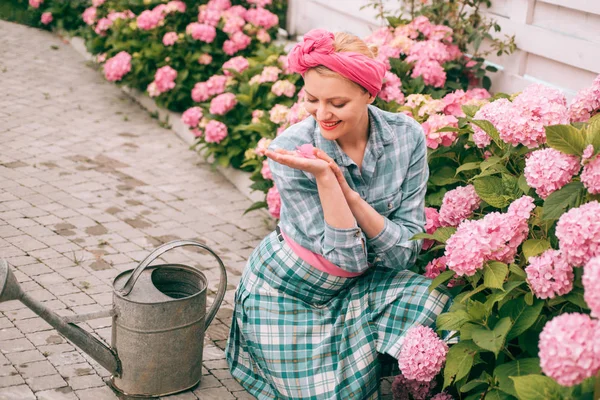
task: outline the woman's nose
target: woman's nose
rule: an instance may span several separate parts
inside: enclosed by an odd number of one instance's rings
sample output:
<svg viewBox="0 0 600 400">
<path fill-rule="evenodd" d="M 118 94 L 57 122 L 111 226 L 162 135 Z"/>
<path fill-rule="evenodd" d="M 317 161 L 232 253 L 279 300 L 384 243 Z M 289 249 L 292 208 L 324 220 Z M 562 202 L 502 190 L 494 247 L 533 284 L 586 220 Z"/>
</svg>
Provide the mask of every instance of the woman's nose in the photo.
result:
<svg viewBox="0 0 600 400">
<path fill-rule="evenodd" d="M 327 105 L 323 104 L 322 104 L 317 107 L 316 114 L 317 121 L 318 120 L 323 121 L 327 121 L 331 117 L 331 113 L 328 109 Z"/>
</svg>

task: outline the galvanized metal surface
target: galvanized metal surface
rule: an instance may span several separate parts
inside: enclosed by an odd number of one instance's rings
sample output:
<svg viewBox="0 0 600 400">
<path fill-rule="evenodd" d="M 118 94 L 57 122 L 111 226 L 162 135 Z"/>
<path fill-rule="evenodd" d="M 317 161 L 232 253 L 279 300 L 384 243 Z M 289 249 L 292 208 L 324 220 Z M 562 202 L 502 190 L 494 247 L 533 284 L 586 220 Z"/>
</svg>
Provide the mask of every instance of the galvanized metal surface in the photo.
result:
<svg viewBox="0 0 600 400">
<path fill-rule="evenodd" d="M 5 261 L 0 259 L 0 302 L 15 299 L 20 300 L 113 374 L 110 381 L 115 389 L 129 396 L 160 396 L 180 392 L 198 384 L 202 375 L 202 358 L 204 334 L 217 312 L 225 294 L 227 279 L 225 268 L 220 258 L 209 248 L 199 243 L 185 240 L 179 240 L 164 244 L 155 250 L 133 270 L 122 272 L 113 282 L 113 307 L 112 344 L 112 350 L 82 329 L 50 311 L 38 302 L 23 293 Z M 218 291 L 210 310 L 206 314 L 207 279 L 201 272 L 189 266 L 178 264 L 165 264 L 148 267 L 154 260 L 169 250 L 183 246 L 195 246 L 206 250 L 216 258 L 221 271 Z M 95 315 L 91 314 L 75 320 Z"/>
</svg>

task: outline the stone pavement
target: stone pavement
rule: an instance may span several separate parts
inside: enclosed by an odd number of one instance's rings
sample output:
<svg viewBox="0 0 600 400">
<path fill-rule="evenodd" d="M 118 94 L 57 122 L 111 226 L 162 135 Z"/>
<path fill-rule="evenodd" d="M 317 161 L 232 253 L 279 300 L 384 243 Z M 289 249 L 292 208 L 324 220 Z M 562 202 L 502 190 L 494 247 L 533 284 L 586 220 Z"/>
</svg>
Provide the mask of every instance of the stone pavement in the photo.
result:
<svg viewBox="0 0 600 400">
<path fill-rule="evenodd" d="M 0 256 L 9 262 L 23 290 L 62 316 L 108 309 L 112 303 L 112 280 L 120 272 L 132 268 L 156 246 L 178 238 L 196 240 L 209 246 L 223 259 L 228 271 L 228 289 L 220 311 L 207 332 L 202 383 L 192 391 L 167 397 L 171 399 L 252 399 L 229 374 L 223 351 L 230 325 L 233 296 L 246 260 L 254 247 L 274 227 L 264 212 L 242 213 L 252 203 L 169 130 L 164 129 L 115 85 L 108 82 L 71 47 L 54 34 L 6 22 L 0 20 Z M 108 373 L 87 355 L 69 343 L 44 321 L 18 301 L 0 303 L 0 400 L 59 399 L 101 400 L 118 398 L 105 383 Z M 166 253 L 161 260 L 196 266 L 207 276 L 210 284 L 209 300 L 217 289 L 219 274 L 214 257 L 182 248 Z M 110 317 L 79 323 L 81 327 L 110 343 Z"/>
</svg>

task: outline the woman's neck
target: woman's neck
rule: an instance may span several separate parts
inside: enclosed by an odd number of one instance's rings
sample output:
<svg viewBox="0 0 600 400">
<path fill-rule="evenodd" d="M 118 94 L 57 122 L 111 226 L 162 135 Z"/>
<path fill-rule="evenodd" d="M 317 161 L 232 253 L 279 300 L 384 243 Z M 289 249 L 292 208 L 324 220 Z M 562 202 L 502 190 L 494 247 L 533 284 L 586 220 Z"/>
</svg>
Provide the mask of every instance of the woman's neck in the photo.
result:
<svg viewBox="0 0 600 400">
<path fill-rule="evenodd" d="M 360 120 L 356 129 L 339 138 L 336 140 L 341 149 L 349 156 L 350 156 L 360 169 L 364 155 L 364 153 L 369 137 L 370 130 L 369 117 L 369 113 L 366 109 L 364 116 Z"/>
</svg>

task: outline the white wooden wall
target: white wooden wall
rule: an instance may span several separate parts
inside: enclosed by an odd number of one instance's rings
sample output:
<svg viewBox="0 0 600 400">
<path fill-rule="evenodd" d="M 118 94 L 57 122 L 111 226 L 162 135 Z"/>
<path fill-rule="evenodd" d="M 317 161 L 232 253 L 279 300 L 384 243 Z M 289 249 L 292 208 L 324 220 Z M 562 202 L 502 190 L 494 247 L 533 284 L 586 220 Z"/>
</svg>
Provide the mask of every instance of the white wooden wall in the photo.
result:
<svg viewBox="0 0 600 400">
<path fill-rule="evenodd" d="M 600 73 L 600 0 L 492 0 L 493 6 L 487 13 L 502 26 L 502 34 L 516 35 L 516 42 L 519 49 L 513 55 L 500 57 L 490 56 L 489 61 L 500 67 L 502 71 L 492 75 L 492 91 L 515 92 L 534 82 L 539 82 L 558 87 L 570 98 L 580 89 L 589 86 L 594 78 Z M 360 10 L 367 0 L 289 0 L 288 21 L 288 31 L 293 34 L 301 35 L 312 28 L 323 28 L 335 31 L 341 30 L 364 36 L 381 26 L 381 21 L 376 20 L 376 13 L 372 8 Z M 398 0 L 383 0 L 387 9 L 398 9 Z"/>
</svg>

